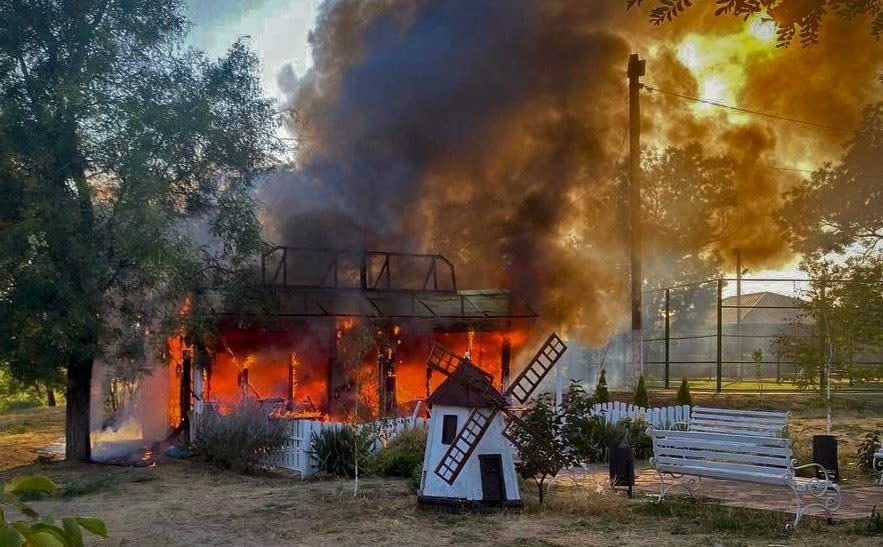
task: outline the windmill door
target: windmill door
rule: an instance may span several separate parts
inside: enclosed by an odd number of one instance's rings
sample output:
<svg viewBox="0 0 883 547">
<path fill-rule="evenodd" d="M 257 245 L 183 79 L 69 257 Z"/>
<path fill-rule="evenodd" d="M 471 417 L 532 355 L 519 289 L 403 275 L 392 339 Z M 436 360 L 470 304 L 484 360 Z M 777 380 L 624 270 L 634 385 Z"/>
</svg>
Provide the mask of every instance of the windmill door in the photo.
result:
<svg viewBox="0 0 883 547">
<path fill-rule="evenodd" d="M 505 488 L 502 467 L 501 455 L 497 454 L 495 455 L 480 455 L 479 458 L 481 478 L 483 493 L 482 501 L 490 502 L 505 501 Z"/>
</svg>

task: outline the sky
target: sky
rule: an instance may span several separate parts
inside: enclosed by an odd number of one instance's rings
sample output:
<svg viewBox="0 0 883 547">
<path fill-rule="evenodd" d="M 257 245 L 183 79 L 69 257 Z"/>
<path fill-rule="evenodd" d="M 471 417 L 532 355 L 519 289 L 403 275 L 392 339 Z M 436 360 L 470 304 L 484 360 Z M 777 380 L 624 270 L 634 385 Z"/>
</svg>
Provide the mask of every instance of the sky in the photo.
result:
<svg viewBox="0 0 883 547">
<path fill-rule="evenodd" d="M 220 56 L 237 37 L 248 36 L 252 47 L 260 57 L 262 64 L 262 83 L 267 94 L 278 99 L 282 98 L 276 79 L 285 64 L 290 64 L 299 78 L 312 65 L 308 45 L 308 35 L 314 24 L 319 0 L 189 0 L 188 10 L 193 25 L 188 39 L 192 46 L 205 51 L 212 56 Z"/>
</svg>

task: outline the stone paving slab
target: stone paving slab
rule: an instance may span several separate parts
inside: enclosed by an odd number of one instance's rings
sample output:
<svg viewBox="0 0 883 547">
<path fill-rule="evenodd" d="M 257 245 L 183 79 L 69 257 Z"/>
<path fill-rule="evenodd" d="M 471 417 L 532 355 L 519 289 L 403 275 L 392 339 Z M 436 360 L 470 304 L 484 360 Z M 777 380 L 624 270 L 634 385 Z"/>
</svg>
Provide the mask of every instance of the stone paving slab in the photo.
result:
<svg viewBox="0 0 883 547">
<path fill-rule="evenodd" d="M 789 488 L 717 479 L 702 479 L 696 492 L 698 496 L 711 498 L 725 505 L 794 514 L 793 495 Z M 841 484 L 842 504 L 834 514 L 834 520 L 854 520 L 868 517 L 875 504 L 879 511 L 883 506 L 883 486 L 874 484 L 872 478 L 865 481 L 846 481 Z M 593 465 L 583 469 L 573 469 L 562 471 L 555 480 L 555 484 L 564 486 L 571 485 L 590 488 L 610 487 L 607 466 Z M 637 495 L 657 496 L 659 492 L 659 480 L 653 468 L 637 470 L 635 489 Z M 683 483 L 688 477 L 676 479 L 666 475 L 666 482 Z M 676 488 L 670 491 L 669 495 L 678 495 L 687 494 L 686 490 Z M 805 514 L 809 515 L 824 515 L 824 511 L 812 509 Z"/>
</svg>

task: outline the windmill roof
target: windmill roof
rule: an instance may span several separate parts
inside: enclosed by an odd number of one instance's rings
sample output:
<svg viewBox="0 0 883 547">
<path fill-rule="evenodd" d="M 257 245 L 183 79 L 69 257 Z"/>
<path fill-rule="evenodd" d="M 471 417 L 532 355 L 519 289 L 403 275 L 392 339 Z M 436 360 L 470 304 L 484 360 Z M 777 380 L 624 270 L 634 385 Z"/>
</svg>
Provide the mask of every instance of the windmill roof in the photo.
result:
<svg viewBox="0 0 883 547">
<path fill-rule="evenodd" d="M 505 401 L 502 395 L 493 385 L 487 374 L 468 360 L 464 358 L 451 375 L 445 379 L 433 393 L 429 396 L 428 401 L 431 405 L 443 405 L 472 408 L 477 407 L 490 407 L 503 405 Z"/>
</svg>

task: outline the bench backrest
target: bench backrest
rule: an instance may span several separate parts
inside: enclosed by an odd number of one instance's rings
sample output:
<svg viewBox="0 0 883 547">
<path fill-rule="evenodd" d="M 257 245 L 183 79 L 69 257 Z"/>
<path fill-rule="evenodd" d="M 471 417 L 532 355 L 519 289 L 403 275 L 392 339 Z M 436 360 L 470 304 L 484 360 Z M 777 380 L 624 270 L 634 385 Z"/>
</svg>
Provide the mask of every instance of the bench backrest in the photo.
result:
<svg viewBox="0 0 883 547">
<path fill-rule="evenodd" d="M 659 472 L 678 473 L 715 478 L 747 481 L 768 484 L 780 484 L 793 478 L 791 439 L 756 435 L 745 435 L 688 431 L 653 430 L 651 433 L 654 453 L 654 464 Z"/>
<path fill-rule="evenodd" d="M 761 435 L 777 437 L 782 437 L 788 424 L 789 413 L 785 412 L 723 409 L 694 406 L 688 426 L 689 431 Z"/>
</svg>

